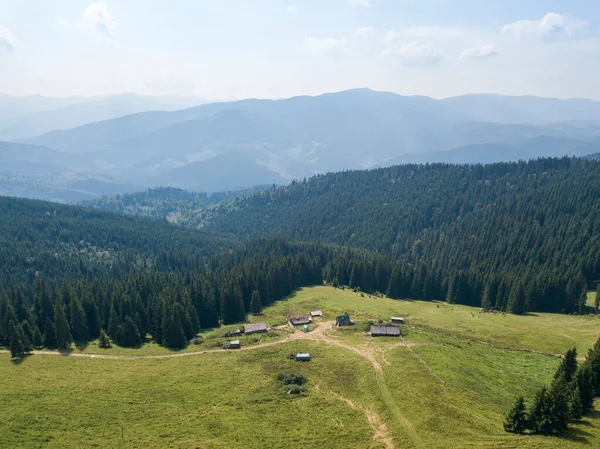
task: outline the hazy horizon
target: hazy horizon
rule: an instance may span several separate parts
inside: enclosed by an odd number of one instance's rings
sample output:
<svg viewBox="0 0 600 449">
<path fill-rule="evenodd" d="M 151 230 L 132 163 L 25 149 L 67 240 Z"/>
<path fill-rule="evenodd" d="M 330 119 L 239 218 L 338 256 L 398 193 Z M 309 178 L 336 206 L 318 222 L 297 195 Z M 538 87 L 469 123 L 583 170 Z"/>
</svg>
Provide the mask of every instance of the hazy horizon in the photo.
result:
<svg viewBox="0 0 600 449">
<path fill-rule="evenodd" d="M 36 4 L 34 13 L 28 3 L 0 0 L 0 82 L 3 94 L 18 96 L 37 94 L 54 97 L 115 95 L 125 92 L 156 96 L 194 96 L 218 101 L 247 98 L 287 98 L 300 95 L 314 95 L 363 87 L 402 94 L 445 98 L 472 93 L 486 93 L 600 100 L 600 86 L 595 79 L 600 70 L 600 10 L 595 1 L 583 0 L 569 2 L 509 0 L 500 4 L 466 0 L 324 0 L 259 0 L 242 2 L 182 1 L 173 6 L 159 0 L 101 1 L 50 0 Z"/>
</svg>

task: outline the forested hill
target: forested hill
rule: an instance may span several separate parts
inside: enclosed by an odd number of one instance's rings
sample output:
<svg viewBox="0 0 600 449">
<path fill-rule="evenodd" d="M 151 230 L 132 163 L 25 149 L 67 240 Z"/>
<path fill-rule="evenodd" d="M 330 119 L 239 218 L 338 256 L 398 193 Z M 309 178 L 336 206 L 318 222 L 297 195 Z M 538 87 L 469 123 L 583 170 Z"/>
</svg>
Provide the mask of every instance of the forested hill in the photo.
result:
<svg viewBox="0 0 600 449">
<path fill-rule="evenodd" d="M 477 304 L 487 283 L 495 298 L 497 288 L 507 288 L 517 278 L 525 288 L 538 290 L 540 300 L 549 305 L 547 289 L 556 281 L 564 290 L 571 279 L 571 302 L 585 281 L 592 282 L 600 277 L 600 162 L 587 159 L 563 158 L 488 165 L 406 165 L 367 171 L 351 171 L 317 176 L 240 200 L 230 205 L 229 212 L 212 219 L 205 228 L 247 239 L 261 235 L 281 235 L 300 240 L 317 240 L 378 251 L 442 276 L 450 274 L 450 280 L 463 285 L 463 289 L 449 292 L 461 302 Z M 559 305 L 555 302 L 549 309 L 573 310 L 571 306 Z M 541 306 L 530 304 L 532 310 Z"/>
<path fill-rule="evenodd" d="M 37 273 L 58 280 L 66 276 L 78 276 L 100 278 L 122 276 L 142 266 L 168 265 L 168 255 L 175 252 L 181 257 L 186 254 L 191 258 L 205 257 L 231 245 L 229 240 L 203 232 L 194 231 L 171 225 L 164 221 L 104 212 L 92 209 L 31 200 L 0 197 L 0 286 L 9 282 L 24 282 L 31 285 Z"/>
<path fill-rule="evenodd" d="M 106 196 L 97 199 L 85 201 L 84 205 L 108 211 L 158 218 L 165 218 L 171 222 L 194 228 L 198 227 L 216 212 L 211 206 L 234 199 L 241 196 L 249 195 L 267 190 L 270 186 L 256 186 L 251 188 L 240 190 L 210 193 L 198 193 L 170 187 L 162 187 L 145 190 L 147 191 L 111 196 Z"/>
</svg>

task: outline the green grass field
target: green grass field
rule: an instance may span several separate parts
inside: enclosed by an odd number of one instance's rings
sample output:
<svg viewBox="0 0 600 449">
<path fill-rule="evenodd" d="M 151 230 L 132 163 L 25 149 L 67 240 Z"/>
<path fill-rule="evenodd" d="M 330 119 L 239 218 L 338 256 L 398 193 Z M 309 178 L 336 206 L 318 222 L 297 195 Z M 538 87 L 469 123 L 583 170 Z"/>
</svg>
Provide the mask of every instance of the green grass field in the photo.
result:
<svg viewBox="0 0 600 449">
<path fill-rule="evenodd" d="M 216 329 L 204 334 L 204 344 L 190 347 L 186 351 L 207 350 L 206 354 L 156 359 L 113 359 L 36 355 L 11 363 L 9 354 L 0 354 L 0 377 L 4 382 L 0 394 L 0 447 L 30 448 L 131 447 L 251 448 L 280 447 L 322 448 L 487 447 L 559 448 L 600 447 L 600 413 L 596 412 L 573 427 L 564 437 L 518 436 L 505 433 L 502 428 L 503 415 L 520 393 L 530 400 L 539 386 L 550 381 L 559 362 L 556 357 L 506 348 L 522 348 L 557 354 L 576 344 L 581 356 L 600 334 L 600 318 L 593 316 L 534 315 L 521 317 L 479 313 L 478 309 L 434 303 L 376 298 L 328 287 L 304 288 L 250 320 L 280 325 L 287 316 L 323 309 L 327 324 L 340 312 L 348 311 L 358 325 L 341 329 L 319 326 L 301 338 L 289 341 L 289 332 L 281 331 L 242 343 L 252 350 L 211 352 L 223 339 L 225 329 Z M 386 320 L 393 315 L 405 316 L 408 326 L 405 338 L 369 338 L 365 333 L 367 320 Z M 285 394 L 276 379 L 279 372 L 300 371 L 308 378 L 307 395 L 291 398 Z M 177 355 L 163 348 L 151 345 L 138 350 L 119 348 L 101 350 L 91 344 L 82 352 L 126 357 L 133 355 Z M 289 360 L 286 355 L 300 351 L 310 351 L 313 360 L 305 364 Z"/>
</svg>

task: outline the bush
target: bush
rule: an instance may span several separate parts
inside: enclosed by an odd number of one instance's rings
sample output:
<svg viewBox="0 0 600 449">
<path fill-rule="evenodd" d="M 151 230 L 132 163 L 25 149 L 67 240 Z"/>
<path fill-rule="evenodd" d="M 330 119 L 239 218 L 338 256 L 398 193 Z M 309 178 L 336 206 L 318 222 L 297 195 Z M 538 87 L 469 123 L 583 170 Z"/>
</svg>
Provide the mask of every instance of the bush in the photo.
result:
<svg viewBox="0 0 600 449">
<path fill-rule="evenodd" d="M 299 385 L 297 386 L 304 385 L 308 380 L 300 373 L 282 373 L 278 375 L 278 381 L 284 385 Z"/>
</svg>

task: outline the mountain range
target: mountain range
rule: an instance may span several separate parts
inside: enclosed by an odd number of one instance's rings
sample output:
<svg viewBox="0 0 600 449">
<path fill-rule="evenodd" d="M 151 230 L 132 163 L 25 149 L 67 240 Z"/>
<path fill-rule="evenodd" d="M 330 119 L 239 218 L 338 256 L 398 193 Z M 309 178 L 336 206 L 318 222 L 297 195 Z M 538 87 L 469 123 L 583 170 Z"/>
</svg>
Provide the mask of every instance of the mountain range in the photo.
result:
<svg viewBox="0 0 600 449">
<path fill-rule="evenodd" d="M 249 99 L 232 102 L 210 103 L 184 109 L 141 112 L 86 124 L 69 129 L 58 129 L 32 137 L 12 140 L 12 150 L 4 152 L 2 163 L 18 164 L 18 173 L 39 176 L 40 164 L 50 164 L 48 171 L 54 173 L 73 172 L 123 185 L 140 187 L 169 186 L 207 192 L 236 189 L 263 184 L 281 184 L 318 173 L 392 165 L 407 162 L 485 163 L 565 155 L 582 156 L 600 152 L 600 102 L 582 99 L 563 100 L 534 97 L 514 97 L 486 94 L 468 95 L 440 100 L 422 96 L 406 96 L 366 89 L 356 89 L 313 97 L 303 96 L 280 100 Z M 78 105 L 65 105 L 67 110 Z"/>
</svg>

